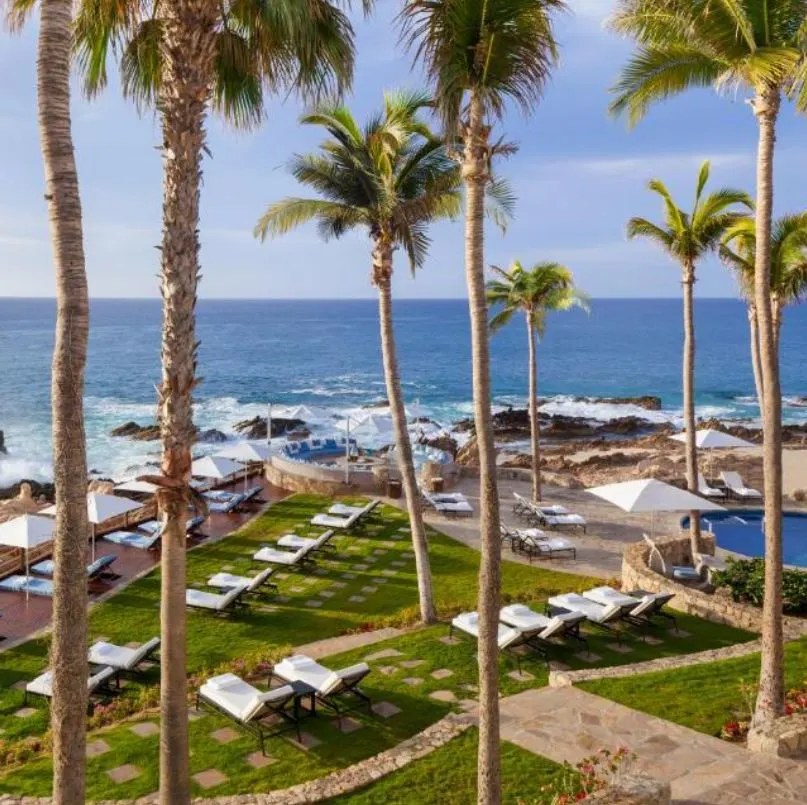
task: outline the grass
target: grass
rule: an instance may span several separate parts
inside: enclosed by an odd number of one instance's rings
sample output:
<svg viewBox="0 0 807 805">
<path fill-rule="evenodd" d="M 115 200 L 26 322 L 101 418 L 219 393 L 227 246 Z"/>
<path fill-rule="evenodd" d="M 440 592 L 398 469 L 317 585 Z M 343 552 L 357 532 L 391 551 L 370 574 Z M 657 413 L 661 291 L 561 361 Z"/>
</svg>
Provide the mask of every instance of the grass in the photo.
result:
<svg viewBox="0 0 807 805">
<path fill-rule="evenodd" d="M 412 631 L 386 642 L 327 658 L 323 663 L 334 668 L 347 666 L 387 649 L 398 653 L 370 660 L 373 671 L 363 687 L 375 702 L 389 702 L 401 711 L 388 719 L 360 713 L 358 730 L 343 735 L 330 717 L 305 720 L 303 729 L 320 742 L 307 752 L 278 737 L 266 747 L 273 762 L 257 770 L 246 761 L 258 749 L 254 738 L 239 732 L 221 744 L 211 734 L 233 725 L 221 716 L 205 713 L 191 721 L 192 774 L 214 767 L 227 778 L 207 793 L 198 785 L 194 793 L 226 794 L 272 790 L 327 774 L 392 746 L 474 699 L 477 671 L 474 645 L 468 640 L 446 645 L 446 625 Z M 337 536 L 337 551 L 319 561 L 315 569 L 279 577 L 280 597 L 269 594 L 235 617 L 214 619 L 209 613 L 189 613 L 188 672 L 196 675 L 258 653 L 278 657 L 307 642 L 388 623 L 413 620 L 417 598 L 414 562 L 407 537 L 405 514 L 387 507 L 362 536 Z M 237 534 L 188 553 L 188 584 L 203 587 L 207 578 L 224 567 L 235 573 L 254 574 L 259 568 L 250 558 L 256 549 L 284 533 L 310 534 L 307 522 L 329 502 L 321 497 L 298 496 L 276 505 Z M 157 734 L 141 737 L 131 729 L 139 721 L 157 721 L 156 712 L 91 733 L 89 741 L 103 740 L 109 751 L 88 760 L 88 795 L 93 799 L 143 796 L 157 789 Z M 159 633 L 159 574 L 156 570 L 91 611 L 90 636 L 116 642 L 143 641 Z M 691 636 L 682 639 L 659 629 L 662 644 L 653 646 L 627 636 L 628 654 L 615 651 L 613 638 L 594 631 L 588 634 L 596 665 L 614 665 L 718 647 L 751 638 L 743 632 L 683 615 L 678 622 Z M 43 733 L 47 726 L 47 707 L 37 703 L 35 715 L 21 719 L 14 714 L 22 705 L 22 692 L 9 686 L 39 674 L 46 665 L 47 642 L 37 639 L 0 655 L 0 726 L 4 743 Z M 430 529 L 430 553 L 438 606 L 444 614 L 475 607 L 478 553 Z M 556 592 L 587 589 L 598 581 L 542 568 L 504 562 L 503 571 L 504 599 L 540 602 Z M 43 756 L 11 771 L 0 780 L 3 792 L 41 796 L 50 792 L 51 760 Z M 547 684 L 547 666 L 535 656 L 520 661 L 527 678 L 509 676 L 517 669 L 513 659 L 505 655 L 500 662 L 503 695 Z M 553 650 L 553 658 L 574 668 L 591 666 L 577 646 Z M 115 784 L 106 772 L 129 762 L 138 766 L 139 776 L 127 783 Z M 140 696 L 145 687 L 132 682 L 121 691 L 124 697 Z M 430 696 L 437 691 L 450 691 L 452 701 L 439 701 Z M 422 661 L 409 669 L 400 663 L 417 660 Z M 450 670 L 441 680 L 431 674 Z M 147 682 L 158 681 L 155 668 Z M 406 683 L 414 677 L 423 681 L 413 685 Z"/>
<path fill-rule="evenodd" d="M 436 801 L 442 805 L 465 805 L 476 801 L 476 759 L 478 732 L 472 728 L 429 755 L 355 793 L 328 800 L 326 805 L 433 805 Z M 544 803 L 550 801 L 546 793 L 542 798 L 541 789 L 564 776 L 563 767 L 508 742 L 502 742 L 501 754 L 504 803 Z"/>
<path fill-rule="evenodd" d="M 620 679 L 605 679 L 582 683 L 579 687 L 593 693 L 655 716 L 666 719 L 710 735 L 718 735 L 722 726 L 727 722 L 739 718 L 748 718 L 747 706 L 739 689 L 741 682 L 756 684 L 759 674 L 760 658 L 757 653 L 746 657 Z M 807 677 L 807 638 L 785 645 L 785 671 L 787 687 L 803 686 Z"/>
</svg>

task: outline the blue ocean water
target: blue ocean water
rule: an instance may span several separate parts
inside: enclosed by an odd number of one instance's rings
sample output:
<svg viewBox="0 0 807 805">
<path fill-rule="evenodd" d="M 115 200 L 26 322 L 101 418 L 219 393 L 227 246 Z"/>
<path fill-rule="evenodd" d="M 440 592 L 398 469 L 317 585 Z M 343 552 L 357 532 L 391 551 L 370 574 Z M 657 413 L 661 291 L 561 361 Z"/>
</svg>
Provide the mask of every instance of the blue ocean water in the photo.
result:
<svg viewBox="0 0 807 805">
<path fill-rule="evenodd" d="M 229 430 L 236 420 L 265 412 L 266 404 L 313 403 L 343 411 L 384 397 L 375 301 L 202 301 L 198 304 L 199 372 L 204 381 L 198 389 L 197 424 Z M 673 300 L 594 300 L 590 315 L 577 310 L 552 317 L 539 350 L 539 390 L 548 411 L 604 419 L 627 413 L 646 413 L 629 408 L 571 400 L 575 396 L 606 397 L 651 394 L 662 396 L 664 410 L 649 416 L 674 422 L 680 415 L 681 301 Z M 86 409 L 90 467 L 119 476 L 156 456 L 156 446 L 108 438 L 109 429 L 126 420 L 150 421 L 154 416 L 155 385 L 159 379 L 160 302 L 156 300 L 97 300 L 92 303 L 90 351 L 86 383 Z M 52 300 L 0 299 L 0 424 L 12 455 L 0 462 L 0 483 L 21 476 L 46 476 L 49 471 L 49 390 L 54 308 Z M 397 340 L 406 397 L 418 401 L 435 417 L 448 422 L 470 413 L 471 375 L 467 303 L 463 300 L 400 300 L 395 306 Z M 696 303 L 697 351 L 697 402 L 701 415 L 752 418 L 756 416 L 744 304 L 733 300 L 700 300 Z M 526 328 L 519 318 L 492 339 L 493 385 L 496 404 L 523 404 L 526 393 Z M 807 419 L 807 411 L 796 399 L 807 392 L 807 310 L 789 309 L 783 332 L 783 386 L 789 402 L 784 413 L 791 420 Z"/>
</svg>

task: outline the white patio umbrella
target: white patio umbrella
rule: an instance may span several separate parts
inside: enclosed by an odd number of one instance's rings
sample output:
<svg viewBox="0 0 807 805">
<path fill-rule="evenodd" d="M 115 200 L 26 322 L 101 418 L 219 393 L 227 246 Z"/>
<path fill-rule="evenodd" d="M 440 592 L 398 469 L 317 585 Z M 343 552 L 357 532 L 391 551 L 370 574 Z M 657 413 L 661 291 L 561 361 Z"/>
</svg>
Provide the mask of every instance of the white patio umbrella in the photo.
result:
<svg viewBox="0 0 807 805">
<path fill-rule="evenodd" d="M 281 409 L 274 415 L 288 419 L 298 419 L 306 423 L 312 423 L 325 421 L 331 418 L 331 412 L 324 408 L 302 404 Z"/>
<path fill-rule="evenodd" d="M 87 507 L 88 519 L 92 526 L 91 533 L 91 560 L 95 561 L 95 543 L 96 525 L 114 517 L 142 508 L 143 504 L 124 497 L 94 492 L 89 492 L 87 496 Z M 56 504 L 41 510 L 40 514 L 56 516 Z"/>
<path fill-rule="evenodd" d="M 214 456 L 234 460 L 244 465 L 244 484 L 246 490 L 248 474 L 248 465 L 254 463 L 267 461 L 270 455 L 270 450 L 268 446 L 261 442 L 247 441 L 234 444 L 222 450 Z"/>
<path fill-rule="evenodd" d="M 192 476 L 216 479 L 225 479 L 240 472 L 242 468 L 241 464 L 228 458 L 220 456 L 207 456 L 196 460 L 192 463 L 191 472 Z"/>
<path fill-rule="evenodd" d="M 427 416 L 427 410 L 420 404 L 419 399 L 413 402 L 405 405 L 405 412 L 408 419 L 416 419 Z"/>
<path fill-rule="evenodd" d="M 155 494 L 159 487 L 156 485 L 146 481 L 136 480 L 131 480 L 117 485 L 114 487 L 115 491 L 124 492 L 133 492 L 145 494 Z"/>
<path fill-rule="evenodd" d="M 655 534 L 655 513 L 661 512 L 709 511 L 726 510 L 723 506 L 667 483 L 654 479 L 641 479 L 591 488 L 586 491 L 609 502 L 630 513 L 652 513 L 651 536 Z"/>
<path fill-rule="evenodd" d="M 722 449 L 737 449 L 752 448 L 758 445 L 724 432 L 712 429 L 702 429 L 695 432 L 695 444 L 698 449 L 709 451 L 709 474 L 713 475 L 713 455 L 712 451 Z M 686 443 L 686 432 L 673 435 L 669 438 L 679 442 Z"/>
<path fill-rule="evenodd" d="M 25 562 L 26 582 L 29 578 L 29 550 L 53 539 L 54 520 L 40 515 L 26 514 L 0 524 L 0 545 L 19 548 L 25 550 Z M 29 594 L 26 584 L 26 601 Z"/>
</svg>

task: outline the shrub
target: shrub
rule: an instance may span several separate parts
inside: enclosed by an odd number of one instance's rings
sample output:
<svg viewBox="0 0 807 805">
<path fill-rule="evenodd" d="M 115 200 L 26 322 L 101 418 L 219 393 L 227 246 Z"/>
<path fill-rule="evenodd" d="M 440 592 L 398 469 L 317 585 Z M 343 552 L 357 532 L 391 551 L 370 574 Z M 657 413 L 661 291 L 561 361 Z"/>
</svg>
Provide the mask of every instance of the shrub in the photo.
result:
<svg viewBox="0 0 807 805">
<path fill-rule="evenodd" d="M 591 794 L 604 789 L 613 784 L 629 771 L 636 758 L 635 754 L 624 748 L 620 748 L 614 752 L 604 748 L 596 754 L 585 758 L 573 767 L 568 763 L 564 763 L 564 774 L 553 783 L 543 787 L 541 791 L 552 805 L 571 805 L 576 802 L 588 799 Z"/>
<path fill-rule="evenodd" d="M 755 703 L 759 688 L 757 684 L 751 684 L 741 680 L 739 685 L 740 701 L 735 711 L 735 718 L 723 725 L 720 732 L 720 737 L 725 740 L 733 742 L 744 741 L 749 730 L 754 710 Z M 807 713 L 807 687 L 790 689 L 785 693 L 784 716 Z"/>
<path fill-rule="evenodd" d="M 745 560 L 737 560 L 729 558 L 727 562 L 727 570 L 715 572 L 713 578 L 715 586 L 728 588 L 734 601 L 753 604 L 761 608 L 764 598 L 764 560 L 760 558 Z M 783 611 L 789 614 L 800 614 L 807 613 L 807 572 L 792 570 L 785 570 L 783 576 Z"/>
</svg>

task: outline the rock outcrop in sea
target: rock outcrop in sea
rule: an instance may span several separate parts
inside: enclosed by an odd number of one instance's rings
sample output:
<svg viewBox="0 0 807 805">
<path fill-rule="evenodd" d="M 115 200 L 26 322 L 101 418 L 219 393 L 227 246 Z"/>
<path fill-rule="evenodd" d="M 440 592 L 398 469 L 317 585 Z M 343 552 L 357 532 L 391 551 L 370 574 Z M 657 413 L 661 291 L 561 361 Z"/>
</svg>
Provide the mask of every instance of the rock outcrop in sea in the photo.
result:
<svg viewBox="0 0 807 805">
<path fill-rule="evenodd" d="M 267 439 L 267 418 L 256 416 L 254 418 L 240 421 L 234 424 L 233 429 L 238 433 L 248 439 Z M 296 419 L 277 418 L 272 417 L 272 438 L 280 437 L 290 431 L 296 430 L 305 424 L 302 420 Z"/>
</svg>

